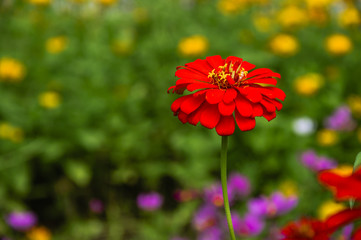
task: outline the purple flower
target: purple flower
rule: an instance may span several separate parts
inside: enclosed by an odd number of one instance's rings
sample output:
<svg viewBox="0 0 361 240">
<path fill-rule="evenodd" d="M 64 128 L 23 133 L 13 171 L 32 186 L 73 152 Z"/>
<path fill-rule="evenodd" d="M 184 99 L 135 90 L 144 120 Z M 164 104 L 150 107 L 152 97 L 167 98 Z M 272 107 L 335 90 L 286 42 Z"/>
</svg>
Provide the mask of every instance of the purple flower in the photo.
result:
<svg viewBox="0 0 361 240">
<path fill-rule="evenodd" d="M 278 192 L 274 192 L 269 198 L 263 197 L 258 198 L 250 200 L 248 204 L 249 213 L 254 216 L 257 216 L 262 218 L 267 217 L 273 217 L 285 214 L 296 206 L 298 202 L 298 197 L 294 196 L 285 197 L 282 193 Z"/>
<path fill-rule="evenodd" d="M 7 215 L 5 218 L 6 221 L 9 226 L 18 231 L 24 231 L 28 230 L 34 226 L 37 222 L 37 218 L 35 214 L 31 212 L 27 211 L 23 212 L 13 212 Z"/>
<path fill-rule="evenodd" d="M 255 236 L 259 235 L 262 231 L 264 227 L 264 223 L 262 219 L 258 216 L 250 214 L 246 214 L 244 218 L 242 220 L 239 226 L 240 227 L 235 228 L 237 235 L 242 236 Z"/>
<path fill-rule="evenodd" d="M 236 173 L 232 173 L 228 179 L 228 191 L 231 196 L 232 199 L 236 197 L 243 197 L 247 196 L 250 192 L 250 184 L 248 178 L 240 174 Z"/>
<path fill-rule="evenodd" d="M 355 121 L 352 119 L 351 110 L 346 106 L 341 106 L 334 111 L 332 115 L 328 117 L 325 121 L 326 128 L 343 131 L 351 131 L 355 129 L 356 125 Z"/>
<path fill-rule="evenodd" d="M 333 240 L 338 240 L 340 239 L 345 240 L 349 240 L 353 239 L 352 236 L 353 228 L 354 228 L 353 224 L 349 224 L 342 228 L 342 231 L 337 235 L 331 238 Z"/>
<path fill-rule="evenodd" d="M 222 240 L 224 239 L 222 235 L 222 230 L 217 227 L 212 227 L 200 233 L 197 239 L 198 240 Z"/>
<path fill-rule="evenodd" d="M 213 226 L 216 225 L 218 217 L 218 215 L 217 208 L 214 206 L 210 204 L 208 204 L 199 208 L 197 212 L 195 214 L 192 222 L 196 230 L 197 229 L 199 231 L 204 231 L 204 230 Z"/>
<path fill-rule="evenodd" d="M 204 194 L 205 201 L 214 205 L 215 206 L 219 207 L 223 206 L 223 194 L 222 187 L 220 183 L 216 183 L 205 189 Z M 231 202 L 231 196 L 228 192 L 228 195 Z"/>
<path fill-rule="evenodd" d="M 158 209 L 162 206 L 163 202 L 163 198 L 159 193 L 155 192 L 152 192 L 148 193 L 143 193 L 138 195 L 137 200 L 137 204 L 140 209 L 147 211 L 154 211 Z"/>
<path fill-rule="evenodd" d="M 302 153 L 300 159 L 304 166 L 314 171 L 318 171 L 330 169 L 335 168 L 337 165 L 335 161 L 326 157 L 322 156 L 317 156 L 317 155 L 313 150 L 309 150 Z"/>
<path fill-rule="evenodd" d="M 98 214 L 103 212 L 104 208 L 104 205 L 102 201 L 98 199 L 91 199 L 89 202 L 89 207 L 91 211 Z"/>
</svg>

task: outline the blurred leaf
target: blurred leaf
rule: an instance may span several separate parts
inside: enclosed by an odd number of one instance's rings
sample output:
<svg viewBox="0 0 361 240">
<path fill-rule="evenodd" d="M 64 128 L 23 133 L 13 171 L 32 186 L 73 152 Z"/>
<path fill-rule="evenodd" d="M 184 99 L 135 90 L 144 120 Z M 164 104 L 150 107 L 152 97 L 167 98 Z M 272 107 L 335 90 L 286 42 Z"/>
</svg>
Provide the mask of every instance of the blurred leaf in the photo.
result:
<svg viewBox="0 0 361 240">
<path fill-rule="evenodd" d="M 73 181 L 78 185 L 82 187 L 86 186 L 90 182 L 91 176 L 91 171 L 89 167 L 86 163 L 79 162 L 78 160 L 68 160 L 65 164 L 65 172 L 69 178 Z"/>
</svg>

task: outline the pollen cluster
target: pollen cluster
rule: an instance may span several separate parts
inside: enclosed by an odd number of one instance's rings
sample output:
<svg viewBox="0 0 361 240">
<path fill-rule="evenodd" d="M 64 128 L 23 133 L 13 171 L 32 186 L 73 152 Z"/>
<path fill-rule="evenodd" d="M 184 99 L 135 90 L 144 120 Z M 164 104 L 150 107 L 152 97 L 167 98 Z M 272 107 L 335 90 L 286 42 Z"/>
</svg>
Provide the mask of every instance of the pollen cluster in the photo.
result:
<svg viewBox="0 0 361 240">
<path fill-rule="evenodd" d="M 226 89 L 233 86 L 238 86 L 243 82 L 241 81 L 245 80 L 248 73 L 245 69 L 240 66 L 243 65 L 239 62 L 235 62 L 237 63 L 232 63 L 228 64 L 228 63 L 222 66 L 219 66 L 218 69 L 213 69 L 210 73 L 209 71 L 208 78 L 212 78 L 212 84 L 217 85 L 221 89 Z"/>
</svg>

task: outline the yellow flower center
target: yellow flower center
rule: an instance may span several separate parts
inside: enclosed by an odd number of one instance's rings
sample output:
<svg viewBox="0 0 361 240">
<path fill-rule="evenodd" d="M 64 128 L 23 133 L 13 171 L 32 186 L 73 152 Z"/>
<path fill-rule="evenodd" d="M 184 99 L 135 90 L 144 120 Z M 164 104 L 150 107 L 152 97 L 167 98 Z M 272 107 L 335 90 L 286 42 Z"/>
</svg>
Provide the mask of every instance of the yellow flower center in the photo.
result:
<svg viewBox="0 0 361 240">
<path fill-rule="evenodd" d="M 212 82 L 211 83 L 218 86 L 221 89 L 226 89 L 233 86 L 240 86 L 243 80 L 244 81 L 245 80 L 248 73 L 245 69 L 241 67 L 240 63 L 236 69 L 233 67 L 238 64 L 236 63 L 237 64 L 230 63 L 228 67 L 228 63 L 226 64 L 217 68 L 219 69 L 214 69 L 208 74 L 208 78 L 211 78 Z"/>
</svg>

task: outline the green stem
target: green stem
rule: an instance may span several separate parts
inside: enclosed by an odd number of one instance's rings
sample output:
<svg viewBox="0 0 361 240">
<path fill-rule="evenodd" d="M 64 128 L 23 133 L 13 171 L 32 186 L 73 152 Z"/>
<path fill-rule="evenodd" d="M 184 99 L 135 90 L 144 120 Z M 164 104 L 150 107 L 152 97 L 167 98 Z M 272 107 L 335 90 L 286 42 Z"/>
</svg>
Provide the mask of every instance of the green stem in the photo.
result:
<svg viewBox="0 0 361 240">
<path fill-rule="evenodd" d="M 228 225 L 230 234 L 232 240 L 236 240 L 235 236 L 232 222 L 230 209 L 228 197 L 227 184 L 227 151 L 228 137 L 226 136 L 222 136 L 221 158 L 221 179 L 223 195 L 224 203 L 224 207 Z"/>
</svg>

